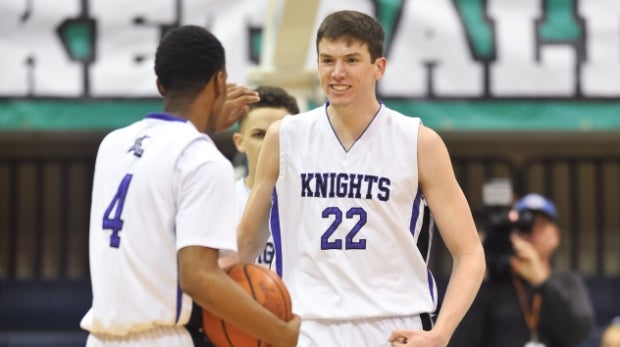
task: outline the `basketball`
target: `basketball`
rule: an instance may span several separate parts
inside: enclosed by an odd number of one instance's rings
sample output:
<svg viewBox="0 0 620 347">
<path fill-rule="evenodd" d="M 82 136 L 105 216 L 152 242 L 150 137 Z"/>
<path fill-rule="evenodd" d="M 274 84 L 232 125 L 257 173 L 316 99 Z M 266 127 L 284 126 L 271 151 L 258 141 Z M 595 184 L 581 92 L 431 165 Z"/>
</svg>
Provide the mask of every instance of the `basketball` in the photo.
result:
<svg viewBox="0 0 620 347">
<path fill-rule="evenodd" d="M 280 277 L 273 271 L 261 265 L 248 263 L 236 263 L 224 269 L 227 274 L 261 305 L 285 321 L 289 321 L 293 317 L 290 297 L 287 289 Z M 203 328 L 204 332 L 211 342 L 217 347 L 242 347 L 247 346 L 266 347 L 270 346 L 257 338 L 249 335 L 206 310 L 202 309 L 203 321 Z"/>
</svg>

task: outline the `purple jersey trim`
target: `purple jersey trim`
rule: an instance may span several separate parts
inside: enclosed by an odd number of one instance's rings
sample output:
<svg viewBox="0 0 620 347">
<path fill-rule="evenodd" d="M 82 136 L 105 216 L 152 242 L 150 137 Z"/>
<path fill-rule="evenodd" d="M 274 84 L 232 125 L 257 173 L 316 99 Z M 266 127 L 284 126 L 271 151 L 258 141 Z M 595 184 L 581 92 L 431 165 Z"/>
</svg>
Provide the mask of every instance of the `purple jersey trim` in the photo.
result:
<svg viewBox="0 0 620 347">
<path fill-rule="evenodd" d="M 419 190 L 418 191 L 414 199 L 412 209 L 412 216 L 410 222 L 410 226 L 409 228 L 411 233 L 414 238 L 415 236 L 415 228 L 417 221 L 419 217 L 420 206 L 421 198 L 421 194 Z"/>
<path fill-rule="evenodd" d="M 281 278 L 283 273 L 282 270 L 282 259 L 283 257 L 282 250 L 281 233 L 279 217 L 278 201 L 277 190 L 274 188 L 272 195 L 272 203 L 270 219 L 270 223 L 272 236 L 274 241 L 274 245 L 276 256 L 276 272 Z"/>
<path fill-rule="evenodd" d="M 186 122 L 189 120 L 174 115 L 161 113 L 148 113 L 146 117 L 146 118 L 167 121 L 171 121 Z"/>
</svg>

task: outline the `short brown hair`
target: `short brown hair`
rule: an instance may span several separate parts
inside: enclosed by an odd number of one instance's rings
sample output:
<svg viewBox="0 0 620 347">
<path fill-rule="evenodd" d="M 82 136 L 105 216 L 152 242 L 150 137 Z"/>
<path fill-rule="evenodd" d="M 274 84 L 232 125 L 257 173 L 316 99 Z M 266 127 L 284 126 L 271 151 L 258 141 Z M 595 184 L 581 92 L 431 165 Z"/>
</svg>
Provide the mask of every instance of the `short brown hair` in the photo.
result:
<svg viewBox="0 0 620 347">
<path fill-rule="evenodd" d="M 383 50 L 385 34 L 381 25 L 372 17 L 366 14 L 356 11 L 344 10 L 332 13 L 325 17 L 318 29 L 316 39 L 316 47 L 318 52 L 319 43 L 323 38 L 334 40 L 344 38 L 350 40 L 357 40 L 367 45 L 372 62 L 383 56 Z"/>
</svg>

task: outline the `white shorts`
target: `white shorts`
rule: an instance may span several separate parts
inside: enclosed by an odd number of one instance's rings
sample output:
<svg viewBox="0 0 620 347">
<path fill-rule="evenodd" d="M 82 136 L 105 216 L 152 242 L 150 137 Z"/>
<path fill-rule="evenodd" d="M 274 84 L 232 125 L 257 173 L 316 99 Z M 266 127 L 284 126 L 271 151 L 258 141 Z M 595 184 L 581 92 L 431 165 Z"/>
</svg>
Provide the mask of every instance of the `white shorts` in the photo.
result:
<svg viewBox="0 0 620 347">
<path fill-rule="evenodd" d="M 391 317 L 353 320 L 302 320 L 297 347 L 330 347 L 357 346 L 390 347 L 391 343 L 388 340 L 393 330 L 410 329 L 423 329 L 422 321 L 419 315 L 405 317 Z"/>
<path fill-rule="evenodd" d="M 194 347 L 194 343 L 189 332 L 185 327 L 179 326 L 171 327 L 158 327 L 137 333 L 133 333 L 126 336 L 118 336 L 103 334 L 89 334 L 85 347 L 129 347 L 133 346 L 165 347 L 175 346 L 182 347 Z"/>
</svg>

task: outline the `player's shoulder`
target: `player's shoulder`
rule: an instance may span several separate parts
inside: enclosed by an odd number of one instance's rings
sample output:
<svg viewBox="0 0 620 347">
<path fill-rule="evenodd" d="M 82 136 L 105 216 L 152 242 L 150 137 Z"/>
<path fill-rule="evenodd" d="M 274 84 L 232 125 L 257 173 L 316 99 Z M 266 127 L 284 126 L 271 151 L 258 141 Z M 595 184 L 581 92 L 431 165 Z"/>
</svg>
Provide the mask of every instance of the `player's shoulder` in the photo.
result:
<svg viewBox="0 0 620 347">
<path fill-rule="evenodd" d="M 320 117 L 326 115 L 326 110 L 325 105 L 294 115 L 288 115 L 281 120 L 280 123 L 285 123 L 293 125 L 305 124 L 317 121 Z"/>
<path fill-rule="evenodd" d="M 385 105 L 382 105 L 380 113 L 381 112 L 387 116 L 385 117 L 402 123 L 407 123 L 417 125 L 422 123 L 421 118 L 416 116 L 406 115 L 400 112 Z"/>
<path fill-rule="evenodd" d="M 418 143 L 421 148 L 432 148 L 438 146 L 443 146 L 444 144 L 443 140 L 439 134 L 433 129 L 423 124 L 420 124 L 418 132 Z"/>
</svg>

